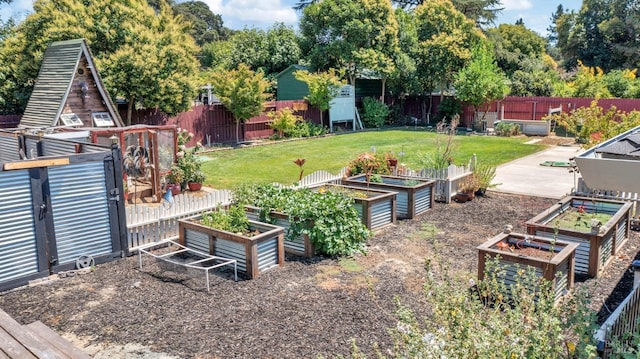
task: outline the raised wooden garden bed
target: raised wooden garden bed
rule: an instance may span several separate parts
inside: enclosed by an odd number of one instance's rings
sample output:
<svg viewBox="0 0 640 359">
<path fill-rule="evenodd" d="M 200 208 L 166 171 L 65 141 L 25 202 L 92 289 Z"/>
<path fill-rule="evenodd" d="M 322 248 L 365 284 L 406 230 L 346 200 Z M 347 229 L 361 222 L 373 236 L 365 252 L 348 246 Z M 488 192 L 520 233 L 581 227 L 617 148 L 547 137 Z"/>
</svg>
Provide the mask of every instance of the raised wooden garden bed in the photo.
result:
<svg viewBox="0 0 640 359">
<path fill-rule="evenodd" d="M 362 188 L 361 187 L 329 184 L 325 184 L 320 186 L 311 187 L 311 189 L 322 193 L 329 191 L 343 193 L 354 200 L 354 207 L 359 213 L 362 223 L 370 230 L 376 230 L 395 223 L 396 219 L 396 192 Z"/>
<path fill-rule="evenodd" d="M 597 277 L 601 271 L 626 242 L 629 237 L 630 223 L 632 204 L 628 202 L 572 196 L 568 196 L 538 215 L 526 222 L 527 233 L 542 237 L 551 238 L 580 244 L 576 251 L 576 273 Z M 594 225 L 598 222 L 597 218 L 592 224 L 593 217 L 598 217 L 600 221 L 607 220 L 599 225 Z"/>
<path fill-rule="evenodd" d="M 213 228 L 198 223 L 200 216 L 179 220 L 179 241 L 181 245 L 218 256 L 237 260 L 238 271 L 245 272 L 250 279 L 257 277 L 260 273 L 277 266 L 282 266 L 284 262 L 283 233 L 283 228 L 270 224 L 249 220 L 249 227 L 251 231 L 256 231 L 260 233 L 250 237 Z"/>
<path fill-rule="evenodd" d="M 390 176 L 384 175 L 376 176 L 383 182 L 367 182 L 366 175 L 353 176 L 343 180 L 343 184 L 374 189 L 397 192 L 396 199 L 396 212 L 397 218 L 404 219 L 411 219 L 418 215 L 427 211 L 434 207 L 434 180 L 430 180 L 412 179 L 395 176 Z"/>
<path fill-rule="evenodd" d="M 515 233 L 502 233 L 477 247 L 479 256 L 478 277 L 481 281 L 484 277 L 485 265 L 487 260 L 500 256 L 499 262 L 506 270 L 506 276 L 505 280 L 507 285 L 515 284 L 519 268 L 534 267 L 536 275 L 553 282 L 556 300 L 573 287 L 574 281 L 575 254 L 578 244 L 560 241 L 555 241 L 551 239 Z"/>
<path fill-rule="evenodd" d="M 272 223 L 284 229 L 284 251 L 298 256 L 311 257 L 315 255 L 315 249 L 313 245 L 306 234 L 305 234 L 292 238 L 288 234 L 291 223 L 287 214 L 276 211 L 270 211 L 268 215 L 273 221 Z M 259 221 L 259 208 L 251 206 L 245 206 L 247 212 L 247 216 L 250 220 Z"/>
</svg>

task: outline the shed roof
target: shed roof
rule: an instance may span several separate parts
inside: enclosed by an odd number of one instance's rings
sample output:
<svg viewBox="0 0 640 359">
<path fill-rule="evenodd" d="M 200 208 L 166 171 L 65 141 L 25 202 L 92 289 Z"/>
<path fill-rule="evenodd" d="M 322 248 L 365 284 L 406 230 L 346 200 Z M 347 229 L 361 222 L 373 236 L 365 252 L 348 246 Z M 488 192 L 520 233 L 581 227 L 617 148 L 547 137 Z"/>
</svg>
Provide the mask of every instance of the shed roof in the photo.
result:
<svg viewBox="0 0 640 359">
<path fill-rule="evenodd" d="M 291 71 L 300 70 L 304 70 L 309 71 L 310 68 L 308 66 L 302 65 L 295 64 L 288 66 L 288 67 L 276 75 L 276 79 L 287 73 Z"/>
<path fill-rule="evenodd" d="M 640 157 L 640 132 L 630 133 L 629 135 L 614 142 L 604 146 L 596 149 L 596 153 L 600 153 L 620 155 L 632 157 Z"/>
<path fill-rule="evenodd" d="M 88 64 L 98 89 L 107 108 L 117 127 L 123 127 L 121 119 L 103 84 L 101 77 L 97 71 L 87 43 L 85 39 L 70 40 L 54 42 L 46 50 L 34 88 L 20 123 L 20 127 L 36 127 L 40 128 L 55 126 L 61 114 L 69 93 L 72 88 L 74 77 L 83 54 Z"/>
</svg>

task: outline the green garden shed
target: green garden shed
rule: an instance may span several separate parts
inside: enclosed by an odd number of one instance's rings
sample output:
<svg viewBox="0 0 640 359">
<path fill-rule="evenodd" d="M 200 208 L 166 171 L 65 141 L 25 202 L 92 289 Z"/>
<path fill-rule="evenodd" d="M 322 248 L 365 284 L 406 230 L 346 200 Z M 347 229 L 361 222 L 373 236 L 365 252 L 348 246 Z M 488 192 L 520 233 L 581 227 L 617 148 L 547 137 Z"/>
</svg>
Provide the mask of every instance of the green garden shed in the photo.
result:
<svg viewBox="0 0 640 359">
<path fill-rule="evenodd" d="M 277 93 L 276 97 L 278 101 L 291 100 L 300 100 L 305 98 L 308 94 L 308 87 L 305 82 L 297 80 L 293 74 L 295 71 L 302 70 L 310 71 L 309 67 L 302 65 L 291 65 L 277 75 L 276 74 L 277 89 Z M 369 71 L 365 71 L 356 79 L 355 90 L 355 96 L 359 98 L 366 97 L 371 97 L 380 98 L 382 86 L 380 79 Z"/>
<path fill-rule="evenodd" d="M 291 65 L 277 75 L 276 74 L 277 89 L 277 93 L 276 97 L 278 101 L 291 100 L 300 100 L 305 98 L 308 94 L 309 90 L 307 85 L 305 82 L 297 80 L 294 75 L 294 72 L 300 70 L 309 70 L 308 66 L 298 65 Z"/>
</svg>

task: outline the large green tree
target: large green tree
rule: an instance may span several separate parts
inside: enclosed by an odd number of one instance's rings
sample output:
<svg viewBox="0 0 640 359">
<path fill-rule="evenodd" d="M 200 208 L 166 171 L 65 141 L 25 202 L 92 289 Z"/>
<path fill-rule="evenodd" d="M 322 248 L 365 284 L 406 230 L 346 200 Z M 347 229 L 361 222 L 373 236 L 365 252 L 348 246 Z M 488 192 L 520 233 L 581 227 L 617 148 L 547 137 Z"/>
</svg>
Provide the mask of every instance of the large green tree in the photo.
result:
<svg viewBox="0 0 640 359">
<path fill-rule="evenodd" d="M 177 4 L 173 6 L 174 14 L 182 16 L 191 23 L 191 33 L 198 45 L 202 46 L 207 43 L 219 40 L 225 40 L 231 35 L 231 30 L 223 26 L 223 21 L 221 15 L 213 13 L 207 4 L 201 1 L 188 1 Z"/>
<path fill-rule="evenodd" d="M 504 8 L 500 7 L 503 2 L 500 0 L 451 0 L 457 10 L 464 14 L 468 19 L 473 20 L 478 27 L 483 27 L 495 24 L 498 15 Z"/>
<path fill-rule="evenodd" d="M 517 70 L 522 69 L 523 62 L 537 59 L 541 62 L 545 51 L 546 40 L 533 31 L 528 29 L 523 25 L 518 25 L 502 24 L 497 27 L 489 29 L 486 32 L 488 38 L 494 46 L 495 56 L 499 67 L 509 76 Z"/>
<path fill-rule="evenodd" d="M 236 123 L 236 142 L 239 143 L 239 134 L 240 124 L 245 122 L 252 117 L 257 116 L 262 113 L 264 106 L 264 102 L 268 97 L 266 90 L 269 85 L 268 81 L 264 78 L 262 72 L 253 72 L 247 65 L 241 64 L 238 68 L 230 71 L 220 71 L 213 74 L 210 81 L 213 86 L 214 92 L 221 102 L 234 116 Z"/>
<path fill-rule="evenodd" d="M 388 0 L 324 0 L 305 7 L 304 14 L 300 20 L 301 40 L 301 48 L 309 63 L 314 69 L 325 70 L 332 68 L 345 69 L 351 84 L 355 86 L 355 79 L 367 65 L 359 62 L 366 57 L 361 51 L 366 49 L 377 53 L 378 58 L 386 57 L 391 59 L 398 47 L 398 27 L 391 4 Z"/>
<path fill-rule="evenodd" d="M 640 39 L 637 35 L 640 31 L 640 4 L 638 0 L 584 0 L 578 13 L 556 13 L 552 18 L 555 22 L 555 28 L 557 39 L 557 47 L 563 59 L 566 68 L 576 68 L 578 59 L 585 65 L 599 67 L 606 72 L 616 69 L 634 68 L 640 66 Z"/>
<path fill-rule="evenodd" d="M 507 84 L 507 79 L 498 66 L 493 56 L 493 52 L 489 49 L 487 45 L 478 45 L 473 50 L 471 62 L 457 73 L 454 85 L 456 90 L 456 98 L 473 106 L 476 114 L 478 114 L 481 107 L 491 101 L 502 99 L 508 94 L 509 88 Z M 487 111 L 483 111 L 481 119 L 475 119 L 482 122 Z"/>
<path fill-rule="evenodd" d="M 282 23 L 276 23 L 267 30 L 266 41 L 267 51 L 269 55 L 265 70 L 266 74 L 276 74 L 282 71 L 292 64 L 298 64 L 302 54 L 299 45 L 299 38 L 296 32 L 293 28 Z"/>
<path fill-rule="evenodd" d="M 155 107 L 170 115 L 189 109 L 196 92 L 198 66 L 195 56 L 198 49 L 189 33 L 189 27 L 175 18 L 171 9 L 163 4 L 157 13 L 143 0 L 99 0 L 88 2 L 80 0 L 36 0 L 34 4 L 34 13 L 27 17 L 17 28 L 15 33 L 5 39 L 0 46 L 0 63 L 9 65 L 0 67 L 5 80 L 0 89 L 0 97 L 4 105 L 2 111 L 6 113 L 22 113 L 30 94 L 47 46 L 54 41 L 82 38 L 87 39 L 107 89 L 113 98 L 122 97 L 129 101 L 129 114 L 135 105 L 146 107 Z M 126 123 L 130 123 L 129 115 Z"/>
<path fill-rule="evenodd" d="M 429 92 L 438 88 L 443 91 L 449 87 L 453 80 L 456 73 L 467 64 L 471 57 L 471 50 L 484 36 L 471 20 L 467 19 L 462 13 L 456 10 L 452 3 L 448 0 L 436 1 L 437 0 L 426 1 L 415 9 L 415 19 L 418 42 L 415 48 L 414 57 L 417 63 L 417 74 L 423 84 L 423 88 Z"/>
</svg>

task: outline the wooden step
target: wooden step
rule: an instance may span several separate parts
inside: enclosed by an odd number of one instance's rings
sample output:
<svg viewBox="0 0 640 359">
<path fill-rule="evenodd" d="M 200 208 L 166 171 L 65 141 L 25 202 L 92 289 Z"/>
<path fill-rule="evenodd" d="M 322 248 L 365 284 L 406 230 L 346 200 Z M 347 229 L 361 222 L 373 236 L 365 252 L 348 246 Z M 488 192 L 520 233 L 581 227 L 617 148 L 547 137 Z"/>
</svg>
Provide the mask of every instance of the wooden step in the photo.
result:
<svg viewBox="0 0 640 359">
<path fill-rule="evenodd" d="M 26 326 L 21 325 L 4 311 L 0 310 L 0 359 L 9 358 L 29 359 L 34 358 L 58 359 L 75 358 L 81 359 L 90 358 L 90 356 L 80 350 L 42 323 L 38 321 Z"/>
<path fill-rule="evenodd" d="M 27 325 L 26 327 L 33 331 L 40 338 L 67 355 L 71 358 L 78 359 L 90 359 L 91 357 L 67 340 L 40 321 L 36 321 Z"/>
</svg>

